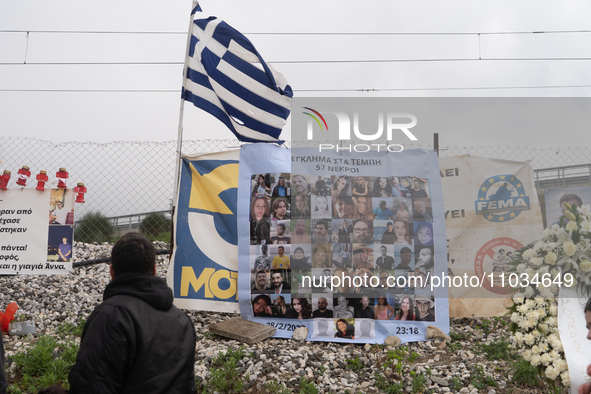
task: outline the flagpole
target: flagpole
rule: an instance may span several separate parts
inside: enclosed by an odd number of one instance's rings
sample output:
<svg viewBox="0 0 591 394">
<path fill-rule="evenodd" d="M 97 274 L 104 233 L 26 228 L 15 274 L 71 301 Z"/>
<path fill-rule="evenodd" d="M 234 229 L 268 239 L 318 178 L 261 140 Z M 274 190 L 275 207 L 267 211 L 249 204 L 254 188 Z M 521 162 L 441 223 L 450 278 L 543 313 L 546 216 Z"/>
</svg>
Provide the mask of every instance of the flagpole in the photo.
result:
<svg viewBox="0 0 591 394">
<path fill-rule="evenodd" d="M 181 163 L 182 147 L 183 129 L 184 107 L 185 100 L 181 97 L 179 116 L 178 131 L 177 140 L 176 161 L 175 184 L 173 206 L 173 212 L 176 207 L 180 177 Z M 190 17 L 187 38 L 185 57 L 184 66 L 182 76 L 182 87 L 185 88 L 186 77 L 188 66 L 188 62 L 191 37 L 191 31 L 195 13 L 191 12 Z M 192 3 L 191 11 L 198 5 L 198 1 L 193 0 Z"/>
</svg>

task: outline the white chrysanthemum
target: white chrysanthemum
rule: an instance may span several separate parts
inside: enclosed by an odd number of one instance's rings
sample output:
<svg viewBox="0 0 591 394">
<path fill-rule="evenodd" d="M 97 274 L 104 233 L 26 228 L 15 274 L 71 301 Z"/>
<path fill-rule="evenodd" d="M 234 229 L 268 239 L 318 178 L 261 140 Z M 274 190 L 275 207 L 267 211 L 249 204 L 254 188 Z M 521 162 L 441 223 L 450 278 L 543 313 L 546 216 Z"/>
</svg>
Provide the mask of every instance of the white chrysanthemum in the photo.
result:
<svg viewBox="0 0 591 394">
<path fill-rule="evenodd" d="M 569 221 L 566 225 L 565 227 L 567 231 L 576 231 L 578 228 L 577 223 L 573 221 Z"/>
<path fill-rule="evenodd" d="M 557 316 L 558 310 L 557 306 L 556 305 L 552 305 L 549 307 L 549 311 L 550 315 L 555 316 Z"/>
<path fill-rule="evenodd" d="M 530 360 L 531 365 L 535 367 L 536 366 L 540 365 L 541 361 L 541 358 L 539 354 L 534 354 L 536 353 L 532 352 L 532 356 Z"/>
<path fill-rule="evenodd" d="M 555 359 L 559 357 L 560 356 L 558 352 L 555 350 L 551 350 L 549 353 L 550 357 L 552 357 L 552 359 Z"/>
<path fill-rule="evenodd" d="M 528 333 L 523 336 L 523 339 L 526 344 L 531 346 L 535 342 L 535 338 L 534 337 L 531 333 Z"/>
<path fill-rule="evenodd" d="M 522 356 L 525 359 L 523 360 L 529 361 L 531 360 L 532 354 L 531 350 L 527 349 L 528 350 L 523 351 Z"/>
<path fill-rule="evenodd" d="M 584 272 L 591 272 L 591 261 L 584 259 L 582 259 L 579 264 L 579 269 Z"/>
<path fill-rule="evenodd" d="M 537 322 L 539 315 L 537 310 L 532 310 L 534 311 L 529 311 L 526 316 L 530 320 Z"/>
<path fill-rule="evenodd" d="M 570 387 L 570 376 L 568 370 L 563 372 L 560 375 L 562 380 L 562 384 L 567 387 Z"/>
<path fill-rule="evenodd" d="M 537 273 L 539 274 L 539 280 L 542 280 L 544 274 L 550 273 L 549 272 L 550 267 L 546 265 L 538 269 Z"/>
<path fill-rule="evenodd" d="M 523 341 L 523 337 L 524 337 L 522 332 L 517 331 L 514 335 L 513 337 L 516 343 L 521 344 Z"/>
<path fill-rule="evenodd" d="M 543 333 L 545 334 L 546 333 L 549 331 L 548 325 L 544 323 L 540 323 L 539 325 L 538 323 L 538 330 Z"/>
<path fill-rule="evenodd" d="M 536 329 L 535 328 L 532 332 L 532 334 L 535 338 L 539 338 L 541 335 L 540 331 Z"/>
<path fill-rule="evenodd" d="M 538 345 L 534 345 L 531 347 L 532 355 L 532 356 L 536 354 L 538 355 L 542 352 L 541 351 Z"/>
<path fill-rule="evenodd" d="M 549 238 L 552 234 L 552 230 L 549 228 L 545 228 L 542 233 L 542 237 L 545 239 Z M 535 244 L 534 248 L 535 248 L 541 243 L 539 242 Z M 541 244 L 540 247 L 541 249 Z"/>
<path fill-rule="evenodd" d="M 525 303 L 529 309 L 531 309 L 535 307 L 535 302 L 531 299 L 527 299 Z"/>
<path fill-rule="evenodd" d="M 530 298 L 534 296 L 536 294 L 531 286 L 527 286 L 523 292 L 523 293 L 526 298 Z"/>
<path fill-rule="evenodd" d="M 560 373 L 561 372 L 568 368 L 565 360 L 561 358 L 554 360 L 553 363 L 554 368 Z"/>
<path fill-rule="evenodd" d="M 520 321 L 521 319 L 521 317 L 519 313 L 515 312 L 514 311 L 511 315 L 511 322 L 516 323 Z"/>
<path fill-rule="evenodd" d="M 538 345 L 542 353 L 543 352 L 547 352 L 549 351 L 549 347 L 547 343 L 545 342 L 540 342 Z"/>
<path fill-rule="evenodd" d="M 527 268 L 525 264 L 522 263 L 516 266 L 516 271 L 520 273 L 523 272 Z"/>
<path fill-rule="evenodd" d="M 527 249 L 523 254 L 522 256 L 524 260 L 528 261 L 530 259 L 535 256 L 536 253 L 535 252 L 533 249 Z"/>
<path fill-rule="evenodd" d="M 542 241 L 537 241 L 533 248 L 536 253 L 544 249 L 545 243 Z M 548 236 L 552 235 L 551 231 L 549 231 Z"/>
<path fill-rule="evenodd" d="M 524 295 L 520 292 L 518 292 L 513 295 L 513 300 L 515 304 L 522 304 L 524 301 Z"/>
<path fill-rule="evenodd" d="M 530 262 L 533 266 L 538 267 L 543 264 L 544 259 L 540 257 L 535 257 L 531 259 L 530 258 Z"/>
<path fill-rule="evenodd" d="M 545 371 L 545 373 L 546 377 L 554 381 L 559 374 L 559 372 L 552 366 L 548 366 Z"/>
<path fill-rule="evenodd" d="M 545 263 L 550 265 L 554 265 L 556 263 L 557 257 L 556 253 L 552 252 L 548 252 L 544 258 Z"/>
<path fill-rule="evenodd" d="M 548 353 L 543 353 L 541 356 L 541 361 L 544 366 L 548 366 L 552 361 L 552 359 Z"/>
<path fill-rule="evenodd" d="M 523 304 L 517 307 L 517 309 L 520 313 L 525 314 L 528 312 L 529 308 L 528 304 L 527 303 L 523 303 Z"/>
<path fill-rule="evenodd" d="M 535 303 L 538 305 L 546 305 L 546 302 L 544 298 L 540 297 L 535 297 L 537 298 L 534 298 Z"/>
</svg>

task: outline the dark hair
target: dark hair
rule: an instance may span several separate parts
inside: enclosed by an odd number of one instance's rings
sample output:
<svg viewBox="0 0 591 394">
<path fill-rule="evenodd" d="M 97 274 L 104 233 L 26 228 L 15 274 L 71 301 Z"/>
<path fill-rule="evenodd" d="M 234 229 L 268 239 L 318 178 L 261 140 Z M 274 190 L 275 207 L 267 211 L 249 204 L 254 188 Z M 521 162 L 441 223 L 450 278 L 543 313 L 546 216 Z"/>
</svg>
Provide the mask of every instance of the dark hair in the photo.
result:
<svg viewBox="0 0 591 394">
<path fill-rule="evenodd" d="M 578 195 L 574 194 L 564 194 L 560 199 L 559 203 L 561 204 L 565 202 L 574 200 L 581 206 L 583 205 L 582 200 Z"/>
<path fill-rule="evenodd" d="M 584 311 L 584 313 L 589 312 L 591 312 L 591 298 L 587 301 Z"/>
<path fill-rule="evenodd" d="M 270 306 L 272 304 L 271 300 L 269 296 L 265 294 L 260 294 L 253 299 L 252 303 L 253 305 L 257 303 L 260 299 L 263 299 L 267 304 L 267 306 Z"/>
<path fill-rule="evenodd" d="M 301 306 L 301 311 L 302 317 L 303 319 L 307 319 L 311 318 L 312 314 L 312 310 L 311 306 L 308 302 L 307 298 L 303 297 L 294 297 L 296 298 L 292 298 L 292 316 L 293 318 L 297 318 L 299 314 L 298 313 L 295 309 L 293 305 L 293 301 L 296 299 L 298 300 Z"/>
<path fill-rule="evenodd" d="M 407 247 L 403 247 L 402 249 L 401 247 L 400 254 L 405 253 L 407 252 L 412 254 L 412 250 L 411 249 Z"/>
<path fill-rule="evenodd" d="M 381 294 L 377 296 L 376 302 L 379 307 L 379 299 L 383 299 L 384 301 L 383 307 L 384 306 L 388 306 L 389 304 L 387 298 L 385 294 Z"/>
<path fill-rule="evenodd" d="M 257 272 L 256 270 L 255 277 L 256 278 L 259 274 L 263 273 L 261 274 L 265 274 L 266 277 L 266 272 L 263 270 L 258 270 Z"/>
<path fill-rule="evenodd" d="M 316 222 L 316 226 L 321 225 L 323 226 L 325 230 L 328 230 L 328 224 L 326 220 L 319 220 Z"/>
<path fill-rule="evenodd" d="M 263 218 L 269 218 L 270 214 L 270 210 L 268 201 L 265 197 L 259 196 L 260 197 L 256 197 L 252 198 L 251 204 L 250 215 L 251 220 L 256 220 L 256 216 L 254 212 L 254 208 L 256 203 L 259 199 L 263 200 L 265 203 L 265 211 L 263 215 Z"/>
<path fill-rule="evenodd" d="M 415 319 L 414 314 L 414 306 L 412 298 L 408 297 L 403 297 L 400 302 L 401 307 L 404 299 L 408 299 L 409 301 L 409 309 L 407 317 L 407 320 L 413 320 Z M 401 308 L 396 316 L 397 317 L 402 318 L 403 314 L 402 308 Z"/>
<path fill-rule="evenodd" d="M 273 269 L 275 270 L 271 270 L 271 276 L 272 278 L 274 274 L 280 274 L 283 281 L 283 275 L 282 270 L 278 269 Z"/>
<path fill-rule="evenodd" d="M 277 227 L 282 227 L 284 231 L 286 228 L 285 224 L 281 223 L 279 223 L 278 222 Z"/>
<path fill-rule="evenodd" d="M 115 276 L 118 276 L 125 273 L 136 273 L 150 275 L 154 275 L 154 267 L 156 263 L 155 259 L 156 255 L 154 246 L 146 237 L 139 233 L 128 233 L 117 241 L 112 250 L 111 259 L 111 263 Z"/>
</svg>

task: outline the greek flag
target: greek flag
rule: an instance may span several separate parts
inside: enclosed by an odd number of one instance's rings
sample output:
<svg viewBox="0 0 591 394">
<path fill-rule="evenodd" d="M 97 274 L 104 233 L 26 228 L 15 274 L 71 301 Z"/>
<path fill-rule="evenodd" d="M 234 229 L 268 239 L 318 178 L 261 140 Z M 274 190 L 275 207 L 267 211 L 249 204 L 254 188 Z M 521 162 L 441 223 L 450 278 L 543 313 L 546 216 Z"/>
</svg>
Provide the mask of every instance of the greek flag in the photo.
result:
<svg viewBox="0 0 591 394">
<path fill-rule="evenodd" d="M 265 62 L 247 38 L 224 22 L 214 17 L 195 20 L 192 27 L 188 64 L 182 98 L 218 118 L 243 142 L 279 142 L 278 138 L 290 112 L 293 93 L 284 76 Z"/>
</svg>

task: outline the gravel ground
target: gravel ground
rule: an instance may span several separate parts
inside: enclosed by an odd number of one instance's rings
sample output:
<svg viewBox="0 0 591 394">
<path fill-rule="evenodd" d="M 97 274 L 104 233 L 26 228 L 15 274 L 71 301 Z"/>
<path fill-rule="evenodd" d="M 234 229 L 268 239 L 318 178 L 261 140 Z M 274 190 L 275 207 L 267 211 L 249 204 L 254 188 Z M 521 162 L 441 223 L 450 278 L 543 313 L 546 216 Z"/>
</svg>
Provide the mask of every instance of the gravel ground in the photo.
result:
<svg viewBox="0 0 591 394">
<path fill-rule="evenodd" d="M 289 339 L 269 339 L 251 346 L 246 346 L 246 352 L 252 356 L 241 359 L 239 373 L 250 378 L 247 389 L 255 391 L 257 384 L 267 381 L 277 381 L 295 390 L 302 376 L 315 384 L 321 393 L 377 393 L 384 392 L 376 387 L 375 372 L 402 380 L 405 392 L 412 392 L 411 370 L 425 376 L 425 391 L 430 390 L 434 393 L 484 393 L 493 394 L 510 393 L 517 394 L 550 392 L 546 387 L 530 388 L 518 387 L 512 384 L 508 360 L 489 361 L 486 355 L 478 352 L 477 344 L 488 344 L 497 342 L 509 334 L 502 323 L 489 332 L 481 328 L 482 319 L 454 318 L 451 322 L 452 332 L 468 334 L 465 340 L 455 341 L 452 348 L 442 341 L 430 341 L 408 344 L 408 352 L 413 351 L 418 354 L 416 362 L 406 364 L 408 371 L 404 376 L 393 376 L 377 367 L 392 347 L 363 345 L 344 345 L 325 342 L 300 342 Z M 22 337 L 4 337 L 9 368 L 8 375 L 9 381 L 15 378 L 14 365 L 10 361 L 11 356 L 32 346 L 39 335 L 55 335 L 56 327 L 63 323 L 76 323 L 79 318 L 87 318 L 93 310 L 102 300 L 102 293 L 110 279 L 108 264 L 100 264 L 83 268 L 76 268 L 71 276 L 0 276 L 0 297 L 3 309 L 10 301 L 16 301 L 20 307 L 16 316 L 36 321 L 36 336 Z M 187 311 L 194 323 L 197 335 L 195 374 L 206 386 L 213 358 L 220 352 L 239 347 L 242 343 L 210 334 L 208 330 L 209 325 L 231 318 L 233 314 Z M 111 245 L 103 245 L 75 243 L 75 254 L 78 262 L 110 256 Z M 492 376 L 497 385 L 478 390 L 472 385 L 477 365 L 481 365 L 486 374 Z M 158 256 L 158 276 L 165 277 L 168 266 L 167 256 Z M 356 369 L 348 369 L 348 361 L 358 358 Z M 166 244 L 156 243 L 157 250 L 167 248 Z M 456 382 L 461 382 L 461 387 L 452 385 Z"/>
</svg>

